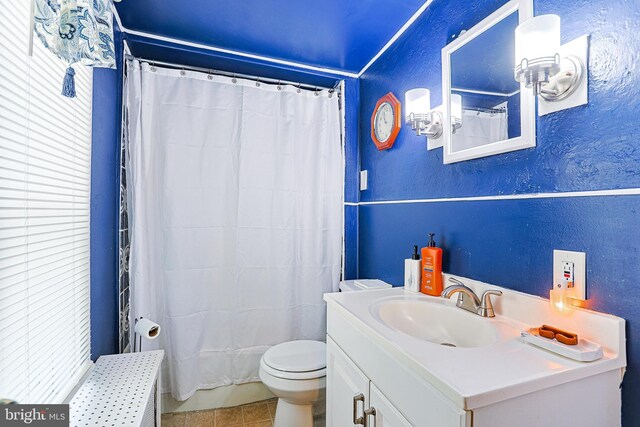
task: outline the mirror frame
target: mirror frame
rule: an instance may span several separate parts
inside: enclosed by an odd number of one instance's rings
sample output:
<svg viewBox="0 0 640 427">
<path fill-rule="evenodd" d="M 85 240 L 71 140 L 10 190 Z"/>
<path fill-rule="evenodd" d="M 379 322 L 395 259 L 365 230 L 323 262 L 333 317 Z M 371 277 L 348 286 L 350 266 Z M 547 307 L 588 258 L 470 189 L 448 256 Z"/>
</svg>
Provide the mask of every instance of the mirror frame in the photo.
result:
<svg viewBox="0 0 640 427">
<path fill-rule="evenodd" d="M 444 114 L 443 121 L 443 163 L 447 164 L 535 147 L 536 141 L 535 97 L 531 95 L 531 91 L 526 91 L 524 83 L 520 82 L 521 120 L 521 135 L 517 137 L 455 152 L 452 149 L 452 133 L 450 96 L 451 88 L 451 55 L 458 49 L 468 43 L 487 30 L 516 11 L 518 12 L 518 22 L 521 23 L 533 17 L 533 0 L 511 0 L 442 49 L 442 98 Z"/>
</svg>

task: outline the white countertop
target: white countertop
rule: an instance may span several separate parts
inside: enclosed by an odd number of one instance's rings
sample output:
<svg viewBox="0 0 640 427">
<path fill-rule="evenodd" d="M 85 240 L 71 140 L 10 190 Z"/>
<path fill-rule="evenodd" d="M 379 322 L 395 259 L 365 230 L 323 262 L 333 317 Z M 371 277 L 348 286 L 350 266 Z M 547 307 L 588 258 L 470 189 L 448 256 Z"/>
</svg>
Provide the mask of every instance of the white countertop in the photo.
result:
<svg viewBox="0 0 640 427">
<path fill-rule="evenodd" d="M 400 288 L 379 290 L 325 294 L 324 298 L 330 309 L 334 309 L 355 327 L 389 352 L 465 410 L 473 409 L 557 385 L 616 369 L 623 369 L 626 365 L 624 346 L 624 319 L 577 308 L 570 317 L 553 317 L 548 308 L 548 300 L 500 288 L 506 294 L 496 299 L 496 318 L 481 319 L 493 323 L 498 333 L 497 343 L 485 347 L 467 348 L 452 348 L 421 340 L 392 329 L 380 322 L 371 312 L 370 306 L 381 298 L 391 297 L 428 299 L 439 304 L 447 304 L 455 307 L 455 296 L 450 300 L 413 293 Z M 542 322 L 573 331 L 603 345 L 604 358 L 593 362 L 577 362 L 524 343 L 520 340 L 520 332 L 532 326 L 540 326 Z M 484 288 L 495 287 L 463 279 L 466 284 L 478 291 Z"/>
</svg>

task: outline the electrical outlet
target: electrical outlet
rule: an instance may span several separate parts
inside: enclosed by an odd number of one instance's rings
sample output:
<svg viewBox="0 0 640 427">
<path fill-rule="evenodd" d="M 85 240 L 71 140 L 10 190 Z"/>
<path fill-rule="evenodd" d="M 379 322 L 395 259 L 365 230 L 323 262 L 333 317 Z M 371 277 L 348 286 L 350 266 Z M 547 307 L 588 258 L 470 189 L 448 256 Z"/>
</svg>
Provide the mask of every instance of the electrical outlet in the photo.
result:
<svg viewBox="0 0 640 427">
<path fill-rule="evenodd" d="M 368 186 L 368 170 L 361 170 L 360 173 L 360 191 L 364 191 L 367 190 Z"/>
<path fill-rule="evenodd" d="M 569 261 L 562 261 L 562 272 L 563 276 L 561 280 L 561 284 L 562 284 L 564 288 L 574 288 L 574 263 Z"/>
<path fill-rule="evenodd" d="M 582 252 L 576 252 L 560 250 L 554 250 L 553 255 L 553 289 L 572 288 L 571 283 L 573 283 L 573 298 L 581 300 L 586 300 L 586 254 Z"/>
</svg>

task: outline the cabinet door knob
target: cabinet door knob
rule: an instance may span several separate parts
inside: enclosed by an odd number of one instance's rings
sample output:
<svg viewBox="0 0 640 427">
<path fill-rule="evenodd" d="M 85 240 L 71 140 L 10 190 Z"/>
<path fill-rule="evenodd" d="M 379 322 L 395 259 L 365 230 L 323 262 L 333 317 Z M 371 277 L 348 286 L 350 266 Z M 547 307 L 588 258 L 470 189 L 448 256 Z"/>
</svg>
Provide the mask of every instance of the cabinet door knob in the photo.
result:
<svg viewBox="0 0 640 427">
<path fill-rule="evenodd" d="M 375 407 L 370 407 L 364 411 L 364 427 L 368 427 L 370 426 L 369 421 L 369 417 L 373 415 L 373 427 L 376 427 L 377 424 L 376 419 L 376 411 Z"/>
<path fill-rule="evenodd" d="M 362 402 L 362 406 L 364 410 L 364 404 L 365 396 L 361 393 L 359 393 L 353 396 L 353 424 L 356 425 L 364 425 L 365 423 L 365 417 L 363 416 L 358 416 L 358 401 Z"/>
</svg>

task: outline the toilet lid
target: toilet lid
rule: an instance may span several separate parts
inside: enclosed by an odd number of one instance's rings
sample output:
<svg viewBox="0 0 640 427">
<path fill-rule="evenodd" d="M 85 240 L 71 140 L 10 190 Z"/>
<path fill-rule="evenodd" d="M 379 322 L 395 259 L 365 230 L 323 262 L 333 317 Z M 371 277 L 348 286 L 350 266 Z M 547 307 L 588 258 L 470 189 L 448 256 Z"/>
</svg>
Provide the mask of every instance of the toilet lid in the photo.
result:
<svg viewBox="0 0 640 427">
<path fill-rule="evenodd" d="M 264 363 L 275 370 L 287 372 L 307 372 L 320 370 L 326 368 L 326 344 L 323 342 L 308 340 L 299 340 L 282 343 L 275 346 L 266 351 L 263 357 Z"/>
</svg>

